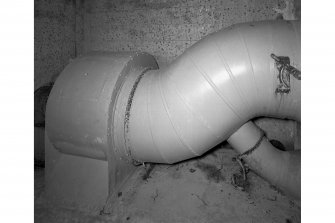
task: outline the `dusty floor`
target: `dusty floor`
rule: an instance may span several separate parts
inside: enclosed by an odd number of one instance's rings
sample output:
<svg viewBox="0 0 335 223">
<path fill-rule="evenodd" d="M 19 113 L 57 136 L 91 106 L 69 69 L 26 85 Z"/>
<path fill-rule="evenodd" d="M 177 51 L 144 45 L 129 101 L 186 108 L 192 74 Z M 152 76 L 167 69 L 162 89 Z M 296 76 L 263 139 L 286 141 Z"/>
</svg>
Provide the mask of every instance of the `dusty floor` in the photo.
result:
<svg viewBox="0 0 335 223">
<path fill-rule="evenodd" d="M 35 222 L 144 222 L 148 223 L 161 222 L 260 222 L 296 223 L 301 221 L 299 201 L 294 201 L 289 198 L 251 171 L 247 174 L 248 180 L 246 184 L 232 185 L 232 178 L 234 174 L 240 175 L 240 168 L 238 164 L 233 158 L 236 154 L 228 144 L 223 144 L 202 157 L 182 162 L 175 165 L 153 165 L 139 168 L 129 181 L 128 186 L 119 192 L 114 211 L 111 215 L 101 215 L 56 207 L 46 201 L 44 195 L 44 169 L 35 168 Z"/>
</svg>

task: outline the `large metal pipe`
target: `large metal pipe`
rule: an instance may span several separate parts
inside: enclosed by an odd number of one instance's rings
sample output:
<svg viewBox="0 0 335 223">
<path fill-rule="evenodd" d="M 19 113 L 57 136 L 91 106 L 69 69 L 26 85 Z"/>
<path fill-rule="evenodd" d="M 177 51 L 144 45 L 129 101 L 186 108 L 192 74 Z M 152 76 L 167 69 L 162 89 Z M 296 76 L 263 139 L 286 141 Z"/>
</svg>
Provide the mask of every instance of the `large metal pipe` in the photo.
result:
<svg viewBox="0 0 335 223">
<path fill-rule="evenodd" d="M 166 68 L 158 70 L 156 62 L 151 55 L 122 53 L 108 54 L 96 54 L 82 57 L 73 61 L 63 72 L 57 80 L 49 98 L 47 108 L 46 129 L 51 142 L 60 152 L 104 160 L 110 163 L 116 160 L 164 163 L 173 163 L 200 155 L 227 139 L 245 123 L 255 117 L 263 116 L 292 119 L 300 121 L 300 97 L 301 87 L 299 78 L 290 78 L 277 73 L 284 70 L 278 66 L 278 60 L 284 56 L 287 63 L 300 70 L 300 21 L 263 21 L 235 25 L 212 34 L 195 44 Z"/>
<path fill-rule="evenodd" d="M 107 161 L 109 152 L 114 151 L 121 157 L 123 156 L 122 147 L 116 146 L 122 151 L 117 151 L 115 144 L 114 138 L 121 139 L 123 131 L 120 130 L 120 126 L 124 123 L 126 104 L 132 88 L 138 78 L 141 74 L 149 69 L 158 69 L 157 63 L 153 56 L 145 53 L 126 53 L 93 52 L 74 60 L 68 65 L 57 79 L 49 96 L 46 113 L 46 129 L 50 140 L 56 149 L 63 153 L 79 156 L 87 157 Z"/>
<path fill-rule="evenodd" d="M 127 127 L 127 147 L 133 159 L 143 162 L 173 163 L 193 157 L 201 155 L 221 142 L 225 140 L 245 123 L 254 117 L 263 116 L 300 120 L 300 80 L 291 77 L 290 93 L 275 93 L 278 86 L 278 71 L 271 54 L 289 57 L 292 65 L 300 70 L 300 21 L 268 21 L 236 25 L 208 36 L 194 45 L 165 69 L 147 72 L 141 80 L 134 96 Z"/>
</svg>

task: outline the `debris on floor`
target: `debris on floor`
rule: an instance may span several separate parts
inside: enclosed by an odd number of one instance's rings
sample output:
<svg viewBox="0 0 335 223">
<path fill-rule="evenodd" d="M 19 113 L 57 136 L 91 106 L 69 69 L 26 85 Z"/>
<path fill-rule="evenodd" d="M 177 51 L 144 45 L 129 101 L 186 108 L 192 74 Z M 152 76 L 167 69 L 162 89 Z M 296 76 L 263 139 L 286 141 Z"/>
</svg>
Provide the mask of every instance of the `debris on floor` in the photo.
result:
<svg viewBox="0 0 335 223">
<path fill-rule="evenodd" d="M 144 222 L 152 223 L 159 222 L 256 222 L 262 223 L 273 222 L 286 222 L 297 223 L 301 221 L 300 211 L 300 202 L 292 200 L 251 171 L 247 173 L 247 182 L 244 178 L 239 164 L 232 159 L 238 154 L 227 144 L 223 144 L 201 157 L 181 162 L 174 165 L 158 164 L 148 164 L 138 167 L 138 169 L 118 194 L 115 206 L 110 215 L 94 215 L 88 212 L 79 212 L 74 209 L 67 209 L 60 207 L 55 207 L 45 200 L 43 183 L 44 179 L 44 169 L 35 169 L 35 222 Z"/>
</svg>

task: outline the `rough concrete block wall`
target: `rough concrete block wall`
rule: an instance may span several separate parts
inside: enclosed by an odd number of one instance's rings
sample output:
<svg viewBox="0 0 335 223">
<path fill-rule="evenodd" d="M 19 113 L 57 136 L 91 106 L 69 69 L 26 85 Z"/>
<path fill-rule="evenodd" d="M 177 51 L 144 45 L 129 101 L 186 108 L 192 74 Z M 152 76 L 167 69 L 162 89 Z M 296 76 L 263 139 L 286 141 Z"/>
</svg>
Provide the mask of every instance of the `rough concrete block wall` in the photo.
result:
<svg viewBox="0 0 335 223">
<path fill-rule="evenodd" d="M 76 27 L 75 0 L 35 0 L 34 15 L 35 19 L 34 36 L 34 58 L 35 62 L 34 81 L 34 87 L 35 89 L 50 81 L 55 79 L 68 63 L 70 58 L 74 58 L 76 54 L 76 40 L 75 29 Z"/>
<path fill-rule="evenodd" d="M 76 15 L 75 0 L 35 0 L 34 3 L 34 49 L 34 86 L 35 90 L 47 83 L 56 79 L 56 78 L 68 63 L 71 58 L 75 58 L 76 54 Z M 44 127 L 34 127 L 34 150 L 35 164 L 40 165 L 44 165 Z M 42 114 L 36 112 L 40 110 L 40 103 L 35 100 L 35 122 L 38 122 L 45 119 L 40 115 Z"/>
<path fill-rule="evenodd" d="M 185 51 L 184 50 L 202 38 L 211 33 L 233 24 L 242 22 L 275 19 L 285 11 L 288 14 L 285 10 L 285 1 L 281 0 L 113 0 L 85 1 L 84 46 L 83 52 L 94 50 L 121 51 L 135 51 L 133 50 L 145 51 L 154 55 L 158 60 L 161 67 L 170 62 Z"/>
</svg>

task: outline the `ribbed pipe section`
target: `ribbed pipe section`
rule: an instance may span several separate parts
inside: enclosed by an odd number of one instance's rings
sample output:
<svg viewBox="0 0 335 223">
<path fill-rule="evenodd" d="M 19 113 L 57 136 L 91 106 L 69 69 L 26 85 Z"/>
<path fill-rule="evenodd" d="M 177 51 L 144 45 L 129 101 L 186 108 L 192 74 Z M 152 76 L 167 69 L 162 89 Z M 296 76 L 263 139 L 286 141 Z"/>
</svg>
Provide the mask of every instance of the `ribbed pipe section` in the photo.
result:
<svg viewBox="0 0 335 223">
<path fill-rule="evenodd" d="M 300 70 L 300 21 L 266 21 L 236 25 L 212 34 L 195 44 L 165 69 L 150 71 L 146 72 L 136 86 L 136 90 L 132 96 L 132 102 L 125 130 L 125 144 L 132 158 L 140 162 L 173 163 L 201 155 L 229 137 L 245 123 L 252 118 L 262 116 L 293 119 L 300 121 L 300 107 L 301 89 L 300 80 L 291 77 L 291 91 L 287 94 L 279 94 L 275 93 L 278 83 L 278 71 L 273 60 L 270 55 L 288 56 L 293 66 Z"/>
</svg>

